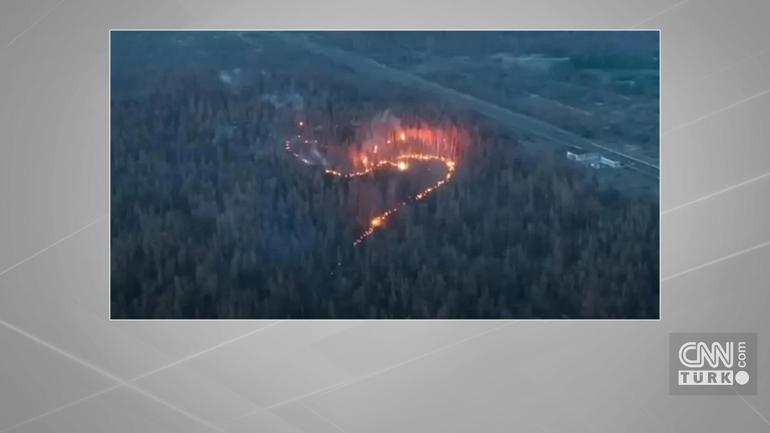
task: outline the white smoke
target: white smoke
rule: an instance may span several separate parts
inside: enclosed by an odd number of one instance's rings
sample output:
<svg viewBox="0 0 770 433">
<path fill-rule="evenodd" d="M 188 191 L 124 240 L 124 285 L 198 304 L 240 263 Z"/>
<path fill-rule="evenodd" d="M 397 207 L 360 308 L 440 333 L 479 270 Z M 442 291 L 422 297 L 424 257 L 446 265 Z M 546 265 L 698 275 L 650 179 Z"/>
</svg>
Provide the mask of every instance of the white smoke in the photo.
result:
<svg viewBox="0 0 770 433">
<path fill-rule="evenodd" d="M 299 93 L 291 92 L 284 95 L 270 94 L 266 94 L 261 97 L 262 100 L 270 103 L 277 109 L 287 109 L 293 111 L 301 111 L 304 107 L 304 99 Z"/>
<path fill-rule="evenodd" d="M 398 117 L 391 113 L 389 109 L 386 110 L 376 115 L 363 127 L 358 132 L 362 145 L 362 150 L 369 152 L 374 152 L 374 146 L 386 142 L 393 133 L 393 131 L 397 131 L 401 129 L 401 121 Z"/>
</svg>

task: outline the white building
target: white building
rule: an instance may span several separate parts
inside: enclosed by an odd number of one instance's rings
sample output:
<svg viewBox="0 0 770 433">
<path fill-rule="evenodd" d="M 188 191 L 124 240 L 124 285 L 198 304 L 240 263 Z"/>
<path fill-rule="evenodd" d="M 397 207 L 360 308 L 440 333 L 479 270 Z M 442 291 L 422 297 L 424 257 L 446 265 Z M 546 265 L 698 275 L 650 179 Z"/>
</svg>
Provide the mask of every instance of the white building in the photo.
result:
<svg viewBox="0 0 770 433">
<path fill-rule="evenodd" d="M 619 168 L 622 166 L 621 165 L 620 161 L 610 159 L 603 156 L 599 159 L 601 163 L 612 168 Z"/>
<path fill-rule="evenodd" d="M 567 150 L 566 155 L 567 159 L 574 161 L 579 162 L 596 169 L 606 166 L 612 168 L 621 168 L 622 166 L 621 162 L 616 160 L 611 159 L 597 153 L 578 153 Z"/>
</svg>

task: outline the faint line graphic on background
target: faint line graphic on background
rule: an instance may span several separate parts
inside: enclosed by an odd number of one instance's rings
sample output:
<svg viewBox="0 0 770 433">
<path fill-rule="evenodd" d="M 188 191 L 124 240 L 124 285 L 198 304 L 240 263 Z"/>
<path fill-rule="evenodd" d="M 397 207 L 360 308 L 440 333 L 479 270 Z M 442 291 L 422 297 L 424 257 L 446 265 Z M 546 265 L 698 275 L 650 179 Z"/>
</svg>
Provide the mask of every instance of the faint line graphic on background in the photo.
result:
<svg viewBox="0 0 770 433">
<path fill-rule="evenodd" d="M 0 272 L 0 277 L 21 265 L 31 260 L 47 251 L 65 241 L 71 238 L 84 231 L 106 217 L 106 214 L 97 218 L 84 226 L 69 234 L 61 238 L 53 243 L 11 266 Z"/>
<path fill-rule="evenodd" d="M 118 383 L 104 389 L 18 423 L 0 431 L 0 433 L 6 433 L 28 424 L 39 420 L 115 390 L 122 387 L 126 387 L 135 391 L 210 428 L 216 431 L 225 432 L 221 428 L 186 411 L 173 405 L 132 383 L 172 367 L 240 340 L 277 325 L 280 321 L 275 322 L 223 342 L 182 358 L 178 360 L 130 379 L 124 380 L 62 349 L 0 319 L 1 325 L 85 367 Z"/>
<path fill-rule="evenodd" d="M 64 0 L 60 0 L 53 6 L 44 13 L 37 19 L 35 20 L 23 30 L 11 39 L 3 48 L 0 52 L 0 56 L 19 39 L 27 32 L 33 28 L 47 17 L 64 2 Z"/>
<path fill-rule="evenodd" d="M 313 396 L 326 394 L 362 382 L 366 381 L 374 377 L 381 375 L 430 356 L 448 350 L 510 326 L 515 322 L 507 322 L 502 325 L 494 327 L 444 346 L 429 351 L 422 354 L 367 374 L 339 382 L 335 384 L 276 403 L 246 413 L 231 419 L 229 422 L 232 423 L 259 413 L 272 410 Z"/>
</svg>

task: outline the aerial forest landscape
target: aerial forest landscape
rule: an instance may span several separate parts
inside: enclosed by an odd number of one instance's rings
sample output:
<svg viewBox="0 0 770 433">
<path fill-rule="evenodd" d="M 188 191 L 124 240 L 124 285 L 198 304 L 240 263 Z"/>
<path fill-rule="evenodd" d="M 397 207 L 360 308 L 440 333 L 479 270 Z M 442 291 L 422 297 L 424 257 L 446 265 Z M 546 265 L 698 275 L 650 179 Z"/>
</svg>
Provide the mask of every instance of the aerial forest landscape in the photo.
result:
<svg viewBox="0 0 770 433">
<path fill-rule="evenodd" d="M 659 319 L 659 33 L 653 31 L 112 31 L 110 35 L 110 317 L 123 319 Z"/>
</svg>

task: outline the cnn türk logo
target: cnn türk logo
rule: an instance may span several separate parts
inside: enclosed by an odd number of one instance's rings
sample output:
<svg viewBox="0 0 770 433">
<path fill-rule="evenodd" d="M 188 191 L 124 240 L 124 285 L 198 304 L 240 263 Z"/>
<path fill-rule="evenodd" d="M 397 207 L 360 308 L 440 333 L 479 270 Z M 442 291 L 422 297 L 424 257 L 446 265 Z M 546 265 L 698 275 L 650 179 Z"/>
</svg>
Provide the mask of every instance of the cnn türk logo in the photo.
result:
<svg viewBox="0 0 770 433">
<path fill-rule="evenodd" d="M 756 394 L 756 333 L 721 333 L 715 334 L 695 333 L 678 333 L 670 336 L 671 361 L 670 384 L 671 394 Z"/>
</svg>

